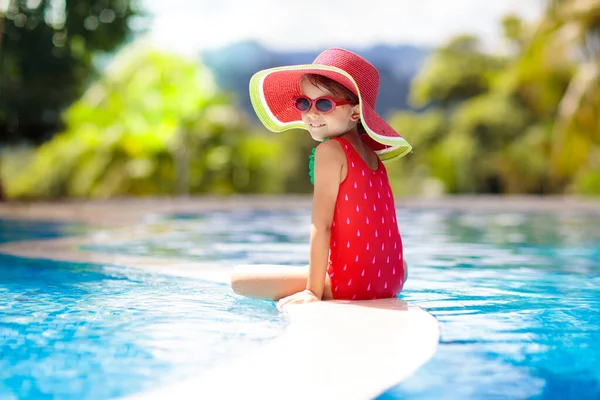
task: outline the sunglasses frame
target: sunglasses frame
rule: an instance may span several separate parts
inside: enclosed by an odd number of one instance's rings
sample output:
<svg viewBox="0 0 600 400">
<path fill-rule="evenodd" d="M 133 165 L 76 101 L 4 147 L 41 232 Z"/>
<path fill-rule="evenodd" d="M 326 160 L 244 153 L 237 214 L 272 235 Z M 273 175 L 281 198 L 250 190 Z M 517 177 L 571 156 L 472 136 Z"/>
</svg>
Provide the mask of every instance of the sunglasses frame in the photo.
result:
<svg viewBox="0 0 600 400">
<path fill-rule="evenodd" d="M 301 112 L 308 112 L 314 105 L 317 111 L 321 113 L 330 113 L 334 111 L 338 106 L 350 104 L 354 104 L 354 102 L 348 100 L 338 101 L 328 96 L 322 96 L 315 99 L 311 99 L 306 96 L 295 96 L 292 101 L 293 107 L 297 110 Z M 328 100 L 334 105 L 329 111 L 324 111 L 320 110 L 316 104 L 320 100 L 324 100 Z M 297 99 L 306 99 L 309 103 L 309 107 L 305 110 L 300 110 L 297 106 Z"/>
</svg>

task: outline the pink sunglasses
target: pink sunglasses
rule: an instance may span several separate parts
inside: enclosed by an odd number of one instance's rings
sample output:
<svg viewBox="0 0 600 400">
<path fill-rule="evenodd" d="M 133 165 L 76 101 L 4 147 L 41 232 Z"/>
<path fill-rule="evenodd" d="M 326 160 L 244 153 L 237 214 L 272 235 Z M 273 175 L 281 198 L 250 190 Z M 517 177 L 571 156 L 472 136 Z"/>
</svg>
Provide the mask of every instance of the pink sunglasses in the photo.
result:
<svg viewBox="0 0 600 400">
<path fill-rule="evenodd" d="M 305 96 L 298 96 L 293 99 L 293 104 L 296 109 L 302 112 L 307 112 L 312 107 L 313 103 L 319 112 L 325 113 L 329 113 L 335 110 L 335 107 L 348 104 L 352 104 L 355 102 L 349 101 L 337 101 L 329 97 L 320 97 L 313 100 Z"/>
</svg>

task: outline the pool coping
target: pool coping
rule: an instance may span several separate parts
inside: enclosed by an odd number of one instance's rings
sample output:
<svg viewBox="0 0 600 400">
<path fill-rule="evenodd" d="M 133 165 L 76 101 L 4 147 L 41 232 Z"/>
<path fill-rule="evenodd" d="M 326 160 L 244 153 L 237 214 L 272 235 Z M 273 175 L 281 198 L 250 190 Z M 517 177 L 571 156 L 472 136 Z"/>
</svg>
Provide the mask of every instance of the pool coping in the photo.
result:
<svg viewBox="0 0 600 400">
<path fill-rule="evenodd" d="M 120 227 L 141 222 L 150 214 L 193 213 L 212 211 L 251 210 L 282 210 L 310 208 L 312 197 L 308 195 L 245 195 L 241 196 L 192 196 L 170 197 L 130 198 L 99 200 L 66 200 L 31 202 L 22 202 L 18 201 L 0 202 L 0 218 L 57 221 L 83 222 L 100 227 Z M 600 197 L 550 196 L 504 196 L 482 195 L 463 195 L 457 196 L 423 197 L 396 197 L 396 207 L 419 210 L 473 211 L 486 212 L 502 211 L 507 212 L 575 212 L 600 213 Z"/>
</svg>

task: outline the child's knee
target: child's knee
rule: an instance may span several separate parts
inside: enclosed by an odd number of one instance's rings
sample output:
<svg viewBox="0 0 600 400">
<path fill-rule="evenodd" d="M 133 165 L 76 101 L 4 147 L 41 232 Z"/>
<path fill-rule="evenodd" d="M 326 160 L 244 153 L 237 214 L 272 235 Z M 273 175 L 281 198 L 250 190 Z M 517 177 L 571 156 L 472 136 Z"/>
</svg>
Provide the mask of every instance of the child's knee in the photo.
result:
<svg viewBox="0 0 600 400">
<path fill-rule="evenodd" d="M 244 281 L 244 277 L 243 266 L 237 266 L 235 267 L 234 267 L 231 273 L 230 280 L 231 287 L 235 294 L 241 294 L 241 292 L 243 288 Z"/>
<path fill-rule="evenodd" d="M 239 280 L 235 272 L 232 272 L 231 276 L 230 277 L 230 285 L 234 293 L 239 294 L 238 292 L 239 288 Z"/>
</svg>

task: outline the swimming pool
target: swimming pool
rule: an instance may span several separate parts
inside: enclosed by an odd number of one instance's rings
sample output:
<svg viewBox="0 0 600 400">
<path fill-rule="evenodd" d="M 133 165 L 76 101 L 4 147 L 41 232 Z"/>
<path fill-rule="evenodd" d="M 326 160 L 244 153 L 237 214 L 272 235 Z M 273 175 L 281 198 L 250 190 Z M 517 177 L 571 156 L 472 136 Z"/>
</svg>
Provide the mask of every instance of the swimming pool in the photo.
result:
<svg viewBox="0 0 600 400">
<path fill-rule="evenodd" d="M 272 302 L 245 299 L 232 293 L 227 285 L 214 282 L 148 273 L 144 271 L 116 266 L 29 259 L 0 255 L 0 399 L 105 399 L 128 395 L 194 376 L 223 361 L 249 351 L 280 334 L 287 324 L 286 319 L 280 316 Z M 23 233 L 39 227 L 48 227 L 35 237 L 57 237 L 62 228 L 44 224 L 21 225 Z"/>
<path fill-rule="evenodd" d="M 600 340 L 600 228 L 600 216 L 569 211 L 554 213 L 490 213 L 398 210 L 398 215 L 410 268 L 409 280 L 401 298 L 425 308 L 439 319 L 441 332 L 441 344 L 434 358 L 412 377 L 381 395 L 379 399 L 473 399 L 500 398 L 523 399 L 596 399 L 600 397 L 600 351 L 596 345 Z M 110 251 L 141 255 L 166 255 L 196 260 L 220 260 L 223 264 L 254 263 L 305 264 L 308 250 L 305 243 L 308 232 L 309 215 L 305 210 L 285 212 L 225 212 L 206 215 L 180 215 L 172 219 L 153 222 L 154 226 L 172 225 L 150 239 L 142 239 L 129 243 L 102 244 L 87 247 L 98 251 Z"/>
<path fill-rule="evenodd" d="M 592 215 L 564 212 L 556 214 L 519 214 L 429 213 L 421 214 L 416 222 L 426 226 L 424 231 L 437 234 L 419 237 L 409 236 L 409 255 L 414 264 L 412 280 L 404 295 L 405 300 L 422 305 L 440 320 L 441 342 L 435 357 L 411 378 L 380 396 L 379 400 L 403 398 L 432 399 L 441 396 L 445 399 L 478 399 L 499 398 L 522 399 L 600 399 L 600 314 L 600 217 Z M 410 244 L 426 241 L 431 250 L 426 252 L 411 248 Z"/>
<path fill-rule="evenodd" d="M 310 224 L 310 216 L 305 209 L 280 211 L 220 211 L 203 214 L 176 214 L 149 218 L 145 226 L 137 230 L 142 232 L 140 239 L 111 241 L 105 239 L 106 235 L 90 244 L 81 246 L 82 249 L 107 253 L 116 253 L 136 256 L 171 257 L 182 260 L 216 263 L 225 266 L 244 264 L 263 264 L 306 265 L 308 257 L 307 241 Z"/>
<path fill-rule="evenodd" d="M 600 396 L 600 350 L 596 347 L 600 337 L 598 308 L 600 304 L 600 216 L 566 210 L 556 213 L 494 213 L 398 210 L 398 218 L 411 271 L 402 298 L 425 308 L 439 319 L 441 331 L 441 343 L 435 356 L 413 376 L 382 394 L 378 399 L 485 399 L 489 398 L 534 399 L 591 399 Z M 268 263 L 304 265 L 308 257 L 307 241 L 310 217 L 307 209 L 284 211 L 238 211 L 156 217 L 140 228 L 149 234 L 133 240 L 106 238 L 85 246 L 86 250 L 151 257 L 169 257 L 197 261 L 217 262 L 224 267 L 242 263 Z M 147 294 L 149 298 L 137 293 L 130 301 L 141 297 L 151 304 L 153 297 L 164 295 L 154 279 L 165 279 L 175 296 L 183 297 L 202 285 L 217 285 L 216 290 L 226 294 L 228 289 L 213 283 L 163 277 L 137 271 L 107 266 L 101 272 L 123 282 L 143 280 L 140 292 L 153 288 Z M 274 337 L 283 323 L 275 315 L 272 303 L 251 301 L 243 307 L 258 308 L 255 317 L 267 324 L 265 337 Z M 181 373 L 200 367 L 205 361 L 198 359 L 186 363 L 175 357 L 169 362 L 147 374 L 151 375 L 164 368 L 174 371 L 181 362 Z M 232 307 L 228 318 L 237 318 L 236 307 Z M 93 293 L 98 288 L 91 283 L 88 290 Z M 163 334 L 172 334 L 168 327 Z"/>
</svg>

